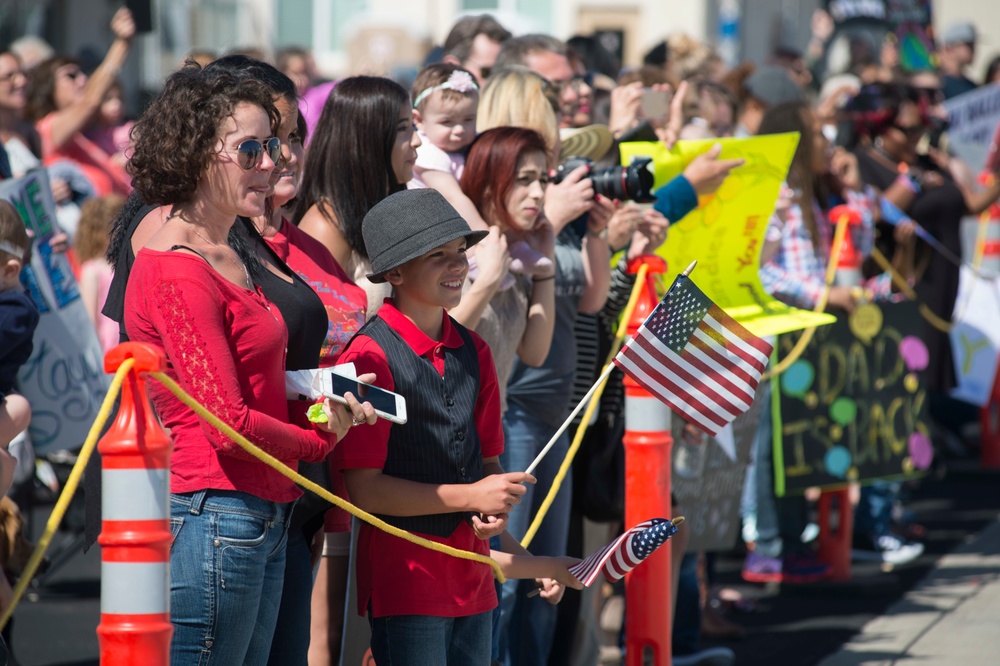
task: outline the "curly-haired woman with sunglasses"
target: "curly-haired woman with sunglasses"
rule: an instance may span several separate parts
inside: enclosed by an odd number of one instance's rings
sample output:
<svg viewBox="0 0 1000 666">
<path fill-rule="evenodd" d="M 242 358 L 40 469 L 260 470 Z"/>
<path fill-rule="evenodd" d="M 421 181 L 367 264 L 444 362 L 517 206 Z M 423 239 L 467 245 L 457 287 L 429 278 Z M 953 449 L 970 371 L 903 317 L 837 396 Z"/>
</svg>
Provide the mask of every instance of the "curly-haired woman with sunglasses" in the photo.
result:
<svg viewBox="0 0 1000 666">
<path fill-rule="evenodd" d="M 285 398 L 284 375 L 288 330 L 279 310 L 264 296 L 241 256 L 228 241 L 237 218 L 262 216 L 280 144 L 272 140 L 278 123 L 273 91 L 263 83 L 224 72 L 206 73 L 190 66 L 174 74 L 134 127 L 135 150 L 130 166 L 134 186 L 146 202 L 171 207 L 167 218 L 136 254 L 125 295 L 125 326 L 130 339 L 164 347 L 172 375 L 196 400 L 284 464 L 322 460 L 351 425 L 374 419 L 374 412 L 352 400 L 349 408 L 324 404 L 330 421 L 320 431 L 312 426 L 290 425 L 289 406 Z M 285 567 L 285 547 L 289 515 L 301 492 L 286 478 L 249 455 L 160 386 L 153 389 L 154 406 L 175 441 L 171 467 L 171 618 L 174 625 L 171 663 L 186 664 L 209 660 L 230 664 L 265 664 L 270 647 Z"/>
</svg>

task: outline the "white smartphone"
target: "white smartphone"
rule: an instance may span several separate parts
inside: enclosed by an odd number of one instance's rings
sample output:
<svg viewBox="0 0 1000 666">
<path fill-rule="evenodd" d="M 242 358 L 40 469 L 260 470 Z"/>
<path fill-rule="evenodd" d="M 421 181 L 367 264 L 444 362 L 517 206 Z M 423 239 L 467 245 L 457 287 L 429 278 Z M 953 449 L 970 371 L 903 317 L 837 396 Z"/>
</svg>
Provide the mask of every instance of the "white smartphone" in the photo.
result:
<svg viewBox="0 0 1000 666">
<path fill-rule="evenodd" d="M 397 424 L 406 424 L 407 418 L 405 398 L 401 395 L 359 381 L 354 377 L 347 376 L 334 371 L 325 372 L 324 379 L 323 393 L 335 401 L 345 405 L 348 404 L 343 394 L 350 392 L 360 402 L 369 402 L 375 410 L 376 415 Z"/>
</svg>

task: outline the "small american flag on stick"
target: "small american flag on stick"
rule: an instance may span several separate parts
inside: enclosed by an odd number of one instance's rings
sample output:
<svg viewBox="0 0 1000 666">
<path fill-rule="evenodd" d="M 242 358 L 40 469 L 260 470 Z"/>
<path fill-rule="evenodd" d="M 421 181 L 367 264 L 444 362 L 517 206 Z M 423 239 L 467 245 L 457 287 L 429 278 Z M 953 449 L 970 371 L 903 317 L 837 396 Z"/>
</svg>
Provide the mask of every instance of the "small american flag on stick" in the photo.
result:
<svg viewBox="0 0 1000 666">
<path fill-rule="evenodd" d="M 688 277 L 693 264 L 676 281 L 634 336 L 615 357 L 614 363 L 637 382 L 687 420 L 710 435 L 714 435 L 750 407 L 757 386 L 771 354 L 772 345 L 752 334 L 708 298 Z"/>
<path fill-rule="evenodd" d="M 590 586 L 602 572 L 608 581 L 615 582 L 623 577 L 678 531 L 677 525 L 684 521 L 683 517 L 679 517 L 672 520 L 657 518 L 638 524 L 607 545 L 576 565 L 569 568 L 569 572 L 586 587 Z"/>
</svg>

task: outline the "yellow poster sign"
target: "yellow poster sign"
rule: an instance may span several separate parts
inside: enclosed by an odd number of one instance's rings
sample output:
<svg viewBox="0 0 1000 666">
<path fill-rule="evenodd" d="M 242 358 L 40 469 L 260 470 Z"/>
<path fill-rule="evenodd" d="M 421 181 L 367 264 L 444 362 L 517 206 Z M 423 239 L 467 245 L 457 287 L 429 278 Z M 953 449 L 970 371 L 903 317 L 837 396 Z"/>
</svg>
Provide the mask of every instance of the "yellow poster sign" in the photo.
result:
<svg viewBox="0 0 1000 666">
<path fill-rule="evenodd" d="M 834 322 L 835 316 L 793 308 L 775 299 L 765 291 L 758 277 L 761 249 L 780 186 L 788 171 L 798 140 L 797 132 L 740 139 L 730 138 L 678 142 L 669 152 L 661 142 L 633 142 L 620 144 L 622 163 L 627 164 L 635 157 L 652 157 L 655 170 L 655 185 L 659 187 L 681 173 L 691 160 L 718 142 L 722 147 L 720 159 L 744 158 L 746 164 L 733 170 L 715 194 L 700 199 L 698 207 L 681 220 L 672 220 L 667 241 L 657 252 L 668 262 L 667 284 L 694 260 L 699 263 L 692 277 L 705 294 L 757 336 L 773 335 Z"/>
</svg>

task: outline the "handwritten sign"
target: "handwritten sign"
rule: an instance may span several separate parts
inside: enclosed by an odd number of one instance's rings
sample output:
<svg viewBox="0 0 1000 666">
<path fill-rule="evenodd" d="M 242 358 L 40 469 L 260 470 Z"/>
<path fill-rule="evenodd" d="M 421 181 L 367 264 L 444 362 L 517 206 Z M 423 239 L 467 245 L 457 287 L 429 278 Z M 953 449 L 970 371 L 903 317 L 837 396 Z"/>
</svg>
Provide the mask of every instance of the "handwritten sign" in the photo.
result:
<svg viewBox="0 0 1000 666">
<path fill-rule="evenodd" d="M 680 508 L 673 513 L 685 515 L 685 529 L 688 535 L 688 552 L 728 550 L 733 547 L 740 532 L 741 520 L 739 508 L 747 469 L 753 454 L 758 421 L 771 408 L 755 398 L 749 410 L 736 418 L 732 424 L 717 437 L 707 437 L 700 443 L 687 443 L 683 435 L 684 421 L 678 418 L 672 419 L 673 436 L 671 488 Z"/>
<path fill-rule="evenodd" d="M 804 354 L 782 374 L 772 380 L 774 431 L 775 489 L 777 496 L 800 493 L 809 487 L 836 487 L 851 481 L 913 477 L 929 467 L 933 455 L 926 412 L 927 398 L 922 373 L 929 361 L 927 346 L 912 333 L 924 328 L 915 302 L 884 304 L 868 303 L 857 308 L 850 317 L 842 315 L 835 324 L 818 329 Z M 779 355 L 787 354 L 801 334 L 779 336 Z"/>
<path fill-rule="evenodd" d="M 949 99 L 943 103 L 949 117 L 948 139 L 950 148 L 971 167 L 976 171 L 984 167 L 990 143 L 1000 119 L 1000 84 L 991 84 Z"/>
<path fill-rule="evenodd" d="M 35 450 L 40 453 L 64 449 L 74 450 L 83 443 L 97 414 L 110 382 L 103 370 L 103 354 L 93 325 L 80 298 L 73 272 L 64 254 L 51 252 L 49 241 L 59 230 L 55 221 L 55 208 L 46 171 L 33 170 L 21 178 L 0 183 L 0 197 L 14 204 L 33 237 L 32 261 L 22 272 L 21 280 L 42 314 L 34 336 L 34 347 L 31 357 L 18 373 L 19 389 L 32 405 L 33 414 L 29 431 Z"/>
<path fill-rule="evenodd" d="M 989 402 L 1000 356 L 1000 278 L 987 279 L 976 275 L 968 266 L 962 266 L 960 273 L 960 284 L 953 318 L 955 325 L 950 332 L 952 352 L 958 385 L 951 391 L 951 396 L 984 408 Z"/>
<path fill-rule="evenodd" d="M 732 138 L 679 142 L 669 152 L 662 142 L 637 142 L 620 144 L 622 163 L 629 163 L 634 156 L 652 157 L 655 170 L 655 182 L 658 187 L 681 173 L 690 161 L 718 142 L 722 147 L 720 159 L 743 158 L 746 164 L 733 170 L 716 193 L 701 199 L 697 208 L 681 220 L 673 220 L 667 240 L 657 252 L 668 262 L 667 283 L 694 260 L 698 261 L 697 273 L 699 285 L 711 299 L 757 336 L 773 335 L 832 322 L 832 316 L 796 309 L 777 301 L 765 291 L 758 277 L 760 251 L 781 183 L 785 178 L 798 142 L 797 132 L 740 139 Z"/>
</svg>

